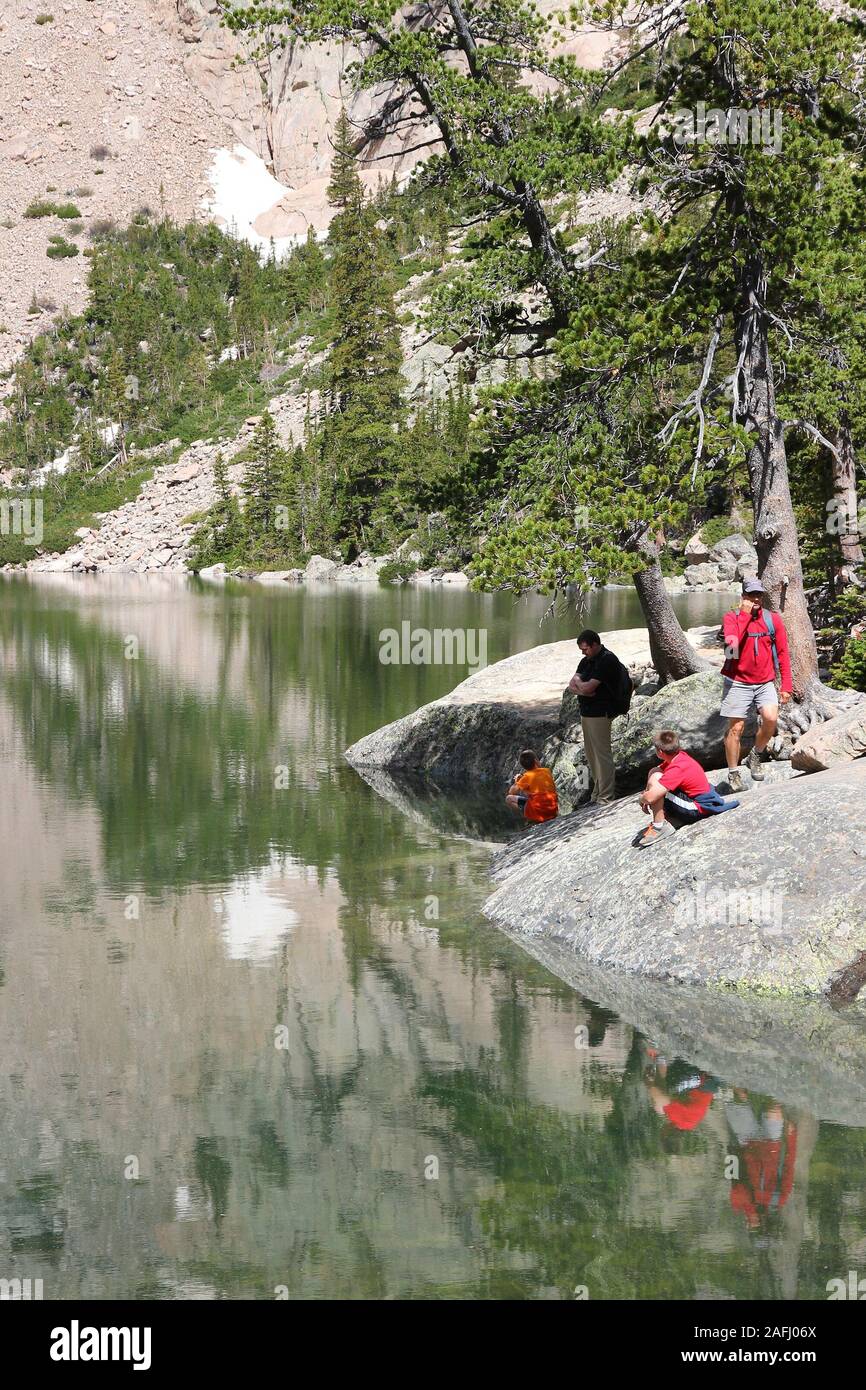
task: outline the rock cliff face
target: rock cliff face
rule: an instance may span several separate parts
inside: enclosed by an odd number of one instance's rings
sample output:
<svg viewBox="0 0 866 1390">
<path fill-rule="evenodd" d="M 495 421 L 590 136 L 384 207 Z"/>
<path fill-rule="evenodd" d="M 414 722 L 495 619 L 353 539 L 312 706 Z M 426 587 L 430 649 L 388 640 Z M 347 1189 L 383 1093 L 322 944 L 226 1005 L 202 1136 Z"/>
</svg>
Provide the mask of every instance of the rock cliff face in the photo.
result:
<svg viewBox="0 0 866 1390">
<path fill-rule="evenodd" d="M 830 994 L 838 980 L 861 971 L 866 942 L 866 762 L 752 788 L 738 808 L 684 829 L 647 851 L 632 844 L 644 820 L 631 798 L 604 809 L 587 809 L 531 832 L 503 851 L 494 864 L 495 891 L 484 906 L 488 916 L 521 940 L 549 939 L 589 963 L 663 980 L 790 995 Z"/>
<path fill-rule="evenodd" d="M 249 58 L 254 46 L 244 35 L 235 36 L 220 25 L 219 0 L 157 0 L 165 22 L 178 32 L 186 46 L 182 65 L 241 143 L 260 155 L 276 177 L 293 191 L 280 211 L 275 210 L 272 236 L 286 235 L 286 220 L 305 217 L 315 225 L 328 217 L 324 194 L 331 165 L 331 133 L 342 106 L 360 130 L 379 107 L 378 93 L 354 93 L 348 69 L 360 52 L 344 43 L 291 44 L 271 56 L 236 68 L 235 59 Z M 368 146 L 367 157 L 378 161 L 367 170 L 368 182 L 407 172 L 423 155 L 406 151 L 420 141 L 416 131 L 410 135 L 387 135 Z M 588 27 L 571 36 L 556 52 L 572 54 L 588 67 L 600 67 L 617 38 Z M 541 0 L 542 13 L 553 14 L 566 8 L 561 0 Z"/>
<path fill-rule="evenodd" d="M 359 51 L 341 42 L 306 45 L 292 43 L 270 57 L 236 66 L 238 59 L 250 59 L 254 46 L 246 36 L 236 36 L 220 26 L 219 0 L 158 0 L 164 20 L 185 41 L 184 68 L 221 120 L 230 126 L 238 142 L 258 154 L 287 191 L 256 220 L 256 231 L 268 238 L 304 234 L 308 225 L 322 231 L 329 221 L 326 193 L 332 152 L 330 137 L 342 106 L 360 132 L 380 107 L 383 93 L 353 91 L 349 70 Z M 361 172 L 369 185 L 407 174 L 425 154 L 410 149 L 431 137 L 430 132 L 390 133 L 370 142 L 364 152 L 369 164 Z M 571 36 L 556 52 L 573 53 L 586 67 L 599 67 L 617 40 L 609 34 L 588 27 Z M 566 9 L 562 0 L 543 0 L 539 7 L 547 15 Z"/>
<path fill-rule="evenodd" d="M 83 308 L 87 268 L 81 257 L 47 259 L 47 236 L 58 229 L 53 219 L 23 219 L 25 206 L 54 187 L 60 197 L 75 189 L 84 222 L 82 250 L 93 223 L 110 218 L 123 225 L 142 204 L 180 220 L 206 215 L 217 155 L 238 148 L 261 160 L 260 173 L 274 175 L 273 197 L 255 211 L 253 230 L 263 238 L 301 237 L 310 226 L 323 231 L 330 217 L 325 198 L 332 152 L 329 136 L 343 104 L 360 130 L 377 107 L 379 94 L 353 92 L 348 68 L 358 53 L 343 44 L 291 45 L 261 62 L 250 61 L 252 45 L 221 26 L 218 0 L 66 0 L 49 19 L 42 0 L 18 0 L 0 13 L 0 173 L 0 368 L 15 360 L 30 337 L 45 329 L 58 308 Z M 408 152 L 418 133 L 384 138 L 368 146 L 367 183 L 406 174 L 423 155 Z M 610 35 L 586 29 L 563 46 L 588 66 L 600 66 L 615 40 Z M 564 8 L 562 0 L 543 0 L 542 10 Z"/>
</svg>

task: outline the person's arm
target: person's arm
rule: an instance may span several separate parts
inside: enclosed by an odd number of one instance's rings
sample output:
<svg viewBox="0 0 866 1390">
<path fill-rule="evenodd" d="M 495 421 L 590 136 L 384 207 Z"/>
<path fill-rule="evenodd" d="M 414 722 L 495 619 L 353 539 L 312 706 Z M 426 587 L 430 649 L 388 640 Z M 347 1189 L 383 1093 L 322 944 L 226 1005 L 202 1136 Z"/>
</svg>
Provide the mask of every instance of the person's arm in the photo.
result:
<svg viewBox="0 0 866 1390">
<path fill-rule="evenodd" d="M 781 676 L 781 690 L 780 699 L 783 704 L 790 700 L 793 686 L 788 638 L 784 622 L 778 613 L 773 613 L 773 618 L 776 634 L 776 647 Z"/>
<path fill-rule="evenodd" d="M 600 681 L 595 678 L 588 680 L 583 680 L 576 672 L 569 684 L 569 690 L 577 694 L 585 697 L 593 695 L 600 685 Z"/>
<path fill-rule="evenodd" d="M 660 781 L 655 781 L 653 786 L 644 790 L 639 799 L 641 805 L 646 808 L 654 808 L 663 801 L 667 790 Z"/>
<path fill-rule="evenodd" d="M 656 1114 L 664 1116 L 667 1107 L 670 1102 L 670 1097 L 656 1085 L 649 1081 L 644 1081 L 647 1087 L 647 1091 L 653 1108 Z"/>
<path fill-rule="evenodd" d="M 747 609 L 742 608 L 727 612 L 723 619 L 723 628 L 724 646 L 726 658 L 737 662 L 739 659 L 742 640 L 748 629 L 749 624 L 752 620 L 751 606 Z"/>
</svg>

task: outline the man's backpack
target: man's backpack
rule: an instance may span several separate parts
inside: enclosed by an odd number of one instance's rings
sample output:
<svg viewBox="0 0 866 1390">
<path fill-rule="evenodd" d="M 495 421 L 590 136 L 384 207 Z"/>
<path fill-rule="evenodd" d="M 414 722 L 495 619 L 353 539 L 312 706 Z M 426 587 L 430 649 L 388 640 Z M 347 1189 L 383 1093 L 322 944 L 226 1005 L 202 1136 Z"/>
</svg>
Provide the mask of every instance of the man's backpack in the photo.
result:
<svg viewBox="0 0 866 1390">
<path fill-rule="evenodd" d="M 779 660 L 777 651 L 775 626 L 772 614 L 770 610 L 763 608 L 762 613 L 771 641 L 771 647 L 776 677 L 780 680 L 781 673 Z"/>
<path fill-rule="evenodd" d="M 617 667 L 616 678 L 610 683 L 611 705 L 611 718 L 627 714 L 630 708 L 633 694 L 633 686 L 631 677 L 627 668 L 618 658 L 614 657 Z"/>
</svg>

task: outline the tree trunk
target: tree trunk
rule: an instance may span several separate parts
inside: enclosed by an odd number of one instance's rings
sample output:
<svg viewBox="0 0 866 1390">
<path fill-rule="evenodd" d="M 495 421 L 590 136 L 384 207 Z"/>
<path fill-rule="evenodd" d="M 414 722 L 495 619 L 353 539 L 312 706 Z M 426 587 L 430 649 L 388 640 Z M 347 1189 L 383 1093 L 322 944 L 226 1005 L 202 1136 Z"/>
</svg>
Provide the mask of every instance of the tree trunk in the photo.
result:
<svg viewBox="0 0 866 1390">
<path fill-rule="evenodd" d="M 838 520 L 838 537 L 842 563 L 836 574 L 836 585 L 839 590 L 855 581 L 858 568 L 863 564 L 864 556 L 858 525 L 858 502 L 856 482 L 856 457 L 847 416 L 843 415 L 838 429 L 833 440 L 837 453 L 831 456 L 832 477 L 835 507 L 835 515 Z"/>
<path fill-rule="evenodd" d="M 742 304 L 735 329 L 739 359 L 735 388 L 737 393 L 737 421 L 754 435 L 747 462 L 751 491 L 759 575 L 774 606 L 783 616 L 789 639 L 795 698 L 804 699 L 818 683 L 816 642 L 806 603 L 796 524 L 791 496 L 782 426 L 777 413 L 772 363 L 770 359 L 765 311 L 766 277 L 759 257 L 753 256 L 747 261 L 743 278 Z"/>
<path fill-rule="evenodd" d="M 710 668 L 710 664 L 694 650 L 683 631 L 675 612 L 661 572 L 658 546 L 647 534 L 638 543 L 638 549 L 647 562 L 645 568 L 635 574 L 634 581 L 648 629 L 650 648 L 653 664 L 663 682 L 667 683 Z"/>
</svg>

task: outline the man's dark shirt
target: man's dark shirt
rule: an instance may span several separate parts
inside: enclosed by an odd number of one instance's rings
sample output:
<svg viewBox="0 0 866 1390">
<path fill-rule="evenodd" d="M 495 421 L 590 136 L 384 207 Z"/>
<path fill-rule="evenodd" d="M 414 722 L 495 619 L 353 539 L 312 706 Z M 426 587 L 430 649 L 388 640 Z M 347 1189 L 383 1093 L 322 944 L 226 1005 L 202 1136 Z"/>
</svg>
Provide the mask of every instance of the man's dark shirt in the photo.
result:
<svg viewBox="0 0 866 1390">
<path fill-rule="evenodd" d="M 577 667 L 577 674 L 584 681 L 596 679 L 602 682 L 592 696 L 578 695 L 580 714 L 585 717 L 611 716 L 613 702 L 612 691 L 615 687 L 618 675 L 617 659 L 603 645 L 595 656 L 584 656 Z"/>
</svg>

